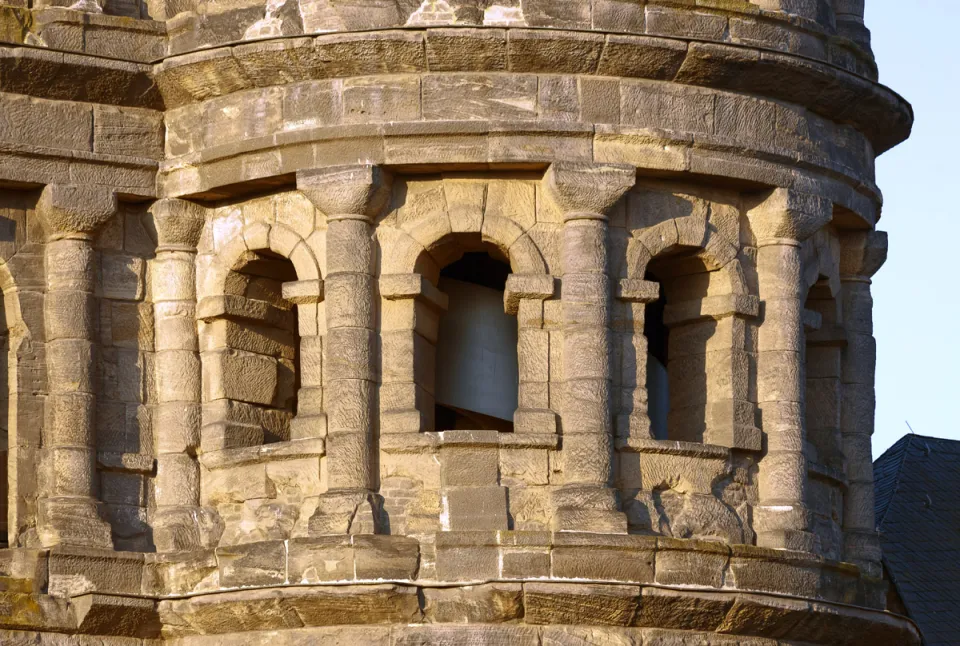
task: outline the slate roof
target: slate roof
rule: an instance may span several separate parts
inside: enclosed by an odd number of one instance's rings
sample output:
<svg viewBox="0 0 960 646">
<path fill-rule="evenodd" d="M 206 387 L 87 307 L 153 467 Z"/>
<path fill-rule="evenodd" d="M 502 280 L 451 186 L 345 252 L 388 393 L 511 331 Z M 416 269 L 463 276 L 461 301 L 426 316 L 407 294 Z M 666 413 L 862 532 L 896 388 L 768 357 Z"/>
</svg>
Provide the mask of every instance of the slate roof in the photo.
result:
<svg viewBox="0 0 960 646">
<path fill-rule="evenodd" d="M 885 566 L 910 616 L 921 628 L 925 646 L 960 645 L 960 442 L 917 435 L 906 435 L 874 462 L 876 495 L 875 512 Z"/>
</svg>

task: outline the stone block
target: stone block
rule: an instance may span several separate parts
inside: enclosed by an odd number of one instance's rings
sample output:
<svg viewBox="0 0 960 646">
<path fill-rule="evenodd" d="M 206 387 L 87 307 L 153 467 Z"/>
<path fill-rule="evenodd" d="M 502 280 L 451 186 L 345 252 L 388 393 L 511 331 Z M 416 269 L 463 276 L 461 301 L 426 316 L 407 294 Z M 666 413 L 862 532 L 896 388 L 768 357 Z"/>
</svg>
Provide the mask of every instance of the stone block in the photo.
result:
<svg viewBox="0 0 960 646">
<path fill-rule="evenodd" d="M 399 536 L 357 535 L 352 538 L 355 554 L 355 568 L 356 578 L 362 580 L 415 580 L 419 569 L 420 545 L 416 539 Z"/>
<path fill-rule="evenodd" d="M 436 535 L 436 577 L 442 581 L 472 581 L 496 578 L 499 574 L 499 552 L 496 533 L 492 531 L 445 531 Z"/>
<path fill-rule="evenodd" d="M 683 541 L 662 537 L 658 539 L 656 557 L 656 582 L 666 585 L 692 585 L 719 588 L 723 585 L 725 572 L 729 562 L 729 549 L 724 545 L 716 542 L 694 541 Z"/>
<path fill-rule="evenodd" d="M 497 446 L 482 446 L 474 447 L 468 446 L 444 446 L 440 449 L 441 477 L 441 485 L 445 487 L 486 487 L 499 485 L 498 454 Z"/>
<path fill-rule="evenodd" d="M 354 580 L 354 549 L 348 536 L 323 536 L 325 537 L 291 539 L 288 544 L 287 580 L 293 583 L 312 583 Z"/>
<path fill-rule="evenodd" d="M 61 546 L 51 550 L 48 563 L 50 595 L 59 596 L 72 596 L 92 592 L 100 592 L 118 594 L 139 594 L 141 589 L 144 561 L 143 554 L 113 552 L 99 549 Z"/>
<path fill-rule="evenodd" d="M 713 632 L 721 625 L 735 600 L 729 594 L 664 590 L 653 588 L 645 588 L 642 592 L 640 611 L 635 619 L 635 625 L 668 629 Z"/>
<path fill-rule="evenodd" d="M 475 623 L 492 624 L 513 622 L 521 619 L 523 615 L 523 592 L 520 584 L 500 583 L 446 589 L 442 588 L 424 588 L 424 620 L 428 623 Z"/>
<path fill-rule="evenodd" d="M 217 548 L 216 552 L 220 574 L 220 584 L 225 587 L 234 587 L 274 585 L 284 583 L 287 576 L 286 572 L 287 560 L 284 541 L 267 541 L 265 542 Z"/>
<path fill-rule="evenodd" d="M 536 118 L 538 84 L 536 76 L 526 75 L 503 76 L 476 74 L 470 75 L 445 75 L 424 75 L 423 82 L 423 118 L 427 120 L 465 120 L 478 119 L 501 120 L 530 120 Z"/>
<path fill-rule="evenodd" d="M 499 486 L 466 486 L 462 487 L 444 487 L 441 493 L 449 527 L 456 531 L 503 530 L 508 528 L 507 505 L 507 489 Z"/>
<path fill-rule="evenodd" d="M 523 584 L 524 594 L 525 622 L 536 625 L 577 624 L 615 626 L 630 626 L 640 607 L 640 588 L 636 586 L 538 582 Z"/>
</svg>

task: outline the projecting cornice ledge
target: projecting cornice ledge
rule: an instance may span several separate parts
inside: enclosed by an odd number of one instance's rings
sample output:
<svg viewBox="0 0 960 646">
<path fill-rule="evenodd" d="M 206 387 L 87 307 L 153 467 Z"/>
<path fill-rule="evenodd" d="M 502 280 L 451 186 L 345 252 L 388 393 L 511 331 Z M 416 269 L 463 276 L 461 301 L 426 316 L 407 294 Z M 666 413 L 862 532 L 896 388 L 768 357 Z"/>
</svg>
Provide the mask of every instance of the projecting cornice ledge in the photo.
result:
<svg viewBox="0 0 960 646">
<path fill-rule="evenodd" d="M 749 47 L 661 37 L 589 34 L 577 30 L 483 29 L 412 29 L 330 34 L 290 39 L 275 39 L 225 46 L 169 57 L 155 67 L 155 75 L 167 109 L 244 90 L 314 80 L 386 74 L 408 74 L 446 72 L 508 72 L 528 74 L 566 74 L 644 79 L 747 93 L 804 106 L 834 122 L 853 125 L 868 137 L 878 155 L 908 138 L 914 115 L 909 104 L 889 88 L 830 64 L 795 55 Z M 485 57 L 464 56 L 462 52 L 476 50 L 482 38 Z"/>
</svg>

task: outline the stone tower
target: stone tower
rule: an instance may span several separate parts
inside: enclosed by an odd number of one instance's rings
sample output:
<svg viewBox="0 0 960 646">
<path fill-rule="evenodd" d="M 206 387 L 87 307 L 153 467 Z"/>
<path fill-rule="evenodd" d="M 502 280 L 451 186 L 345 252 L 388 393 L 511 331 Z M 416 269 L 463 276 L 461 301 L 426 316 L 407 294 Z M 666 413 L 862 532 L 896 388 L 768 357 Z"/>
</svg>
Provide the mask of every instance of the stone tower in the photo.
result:
<svg viewBox="0 0 960 646">
<path fill-rule="evenodd" d="M 875 360 L 870 282 L 887 255 L 873 160 L 910 134 L 911 106 L 878 82 L 860 0 L 268 0 L 6 0 L 0 11 L 0 263 L 7 381 L 2 386 L 7 549 L 0 550 L 0 643 L 22 645 L 190 646 L 339 644 L 918 645 L 915 626 L 888 611 L 874 524 L 871 458 Z"/>
</svg>

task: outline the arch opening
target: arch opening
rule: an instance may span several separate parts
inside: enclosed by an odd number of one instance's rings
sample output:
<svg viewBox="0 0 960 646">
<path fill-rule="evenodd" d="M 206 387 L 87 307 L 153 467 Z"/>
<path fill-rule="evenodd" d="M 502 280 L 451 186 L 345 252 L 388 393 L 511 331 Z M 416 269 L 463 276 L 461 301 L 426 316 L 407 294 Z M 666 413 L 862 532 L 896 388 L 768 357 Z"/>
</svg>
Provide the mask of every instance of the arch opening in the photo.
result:
<svg viewBox="0 0 960 646">
<path fill-rule="evenodd" d="M 509 265 L 496 247 L 484 244 L 475 250 L 463 251 L 440 271 L 438 286 L 449 298 L 449 307 L 440 319 L 436 349 L 435 430 L 493 430 L 504 432 L 513 432 L 513 416 L 518 406 L 519 374 L 517 349 L 518 329 L 516 317 L 504 313 L 504 294 L 507 278 L 511 272 Z"/>
</svg>

